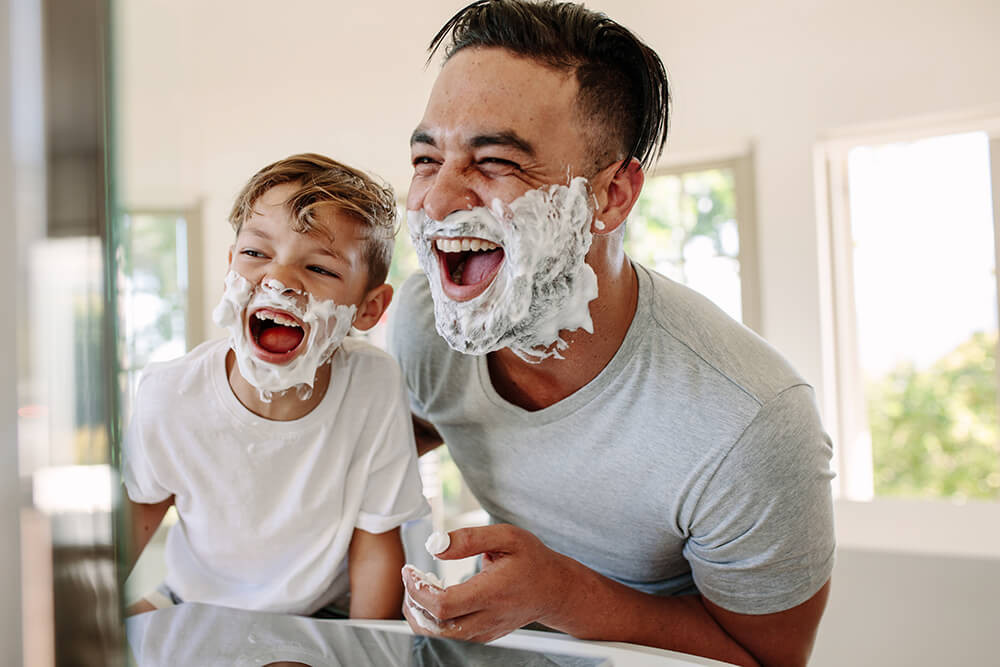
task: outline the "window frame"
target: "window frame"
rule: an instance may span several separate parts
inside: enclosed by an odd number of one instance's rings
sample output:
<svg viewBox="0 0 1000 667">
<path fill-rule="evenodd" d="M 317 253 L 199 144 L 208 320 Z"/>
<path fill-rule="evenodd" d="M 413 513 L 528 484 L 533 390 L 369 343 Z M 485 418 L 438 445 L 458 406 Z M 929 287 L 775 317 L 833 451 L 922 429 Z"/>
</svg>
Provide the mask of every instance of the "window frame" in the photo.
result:
<svg viewBox="0 0 1000 667">
<path fill-rule="evenodd" d="M 742 324 L 763 336 L 760 279 L 758 256 L 754 170 L 754 157 L 752 149 L 728 152 L 715 156 L 689 156 L 662 162 L 645 174 L 646 180 L 667 176 L 675 176 L 718 169 L 732 169 L 735 198 L 735 217 L 737 224 L 739 248 L 738 260 L 741 289 Z"/>
<path fill-rule="evenodd" d="M 975 500 L 882 498 L 874 495 L 870 432 L 868 428 L 859 355 L 854 297 L 853 253 L 847 172 L 849 151 L 856 147 L 912 141 L 968 132 L 986 132 L 989 141 L 994 239 L 996 266 L 1000 268 L 1000 109 L 993 108 L 929 117 L 912 118 L 833 131 L 817 143 L 814 155 L 817 233 L 820 282 L 821 347 L 825 425 L 834 442 L 834 488 L 836 527 L 839 545 L 854 548 L 969 557 L 1000 557 L 1000 531 L 985 530 L 986 526 L 1000 526 L 1000 502 Z M 998 307 L 1000 313 L 1000 271 L 996 271 Z M 1000 366 L 997 379 L 1000 388 Z"/>
</svg>

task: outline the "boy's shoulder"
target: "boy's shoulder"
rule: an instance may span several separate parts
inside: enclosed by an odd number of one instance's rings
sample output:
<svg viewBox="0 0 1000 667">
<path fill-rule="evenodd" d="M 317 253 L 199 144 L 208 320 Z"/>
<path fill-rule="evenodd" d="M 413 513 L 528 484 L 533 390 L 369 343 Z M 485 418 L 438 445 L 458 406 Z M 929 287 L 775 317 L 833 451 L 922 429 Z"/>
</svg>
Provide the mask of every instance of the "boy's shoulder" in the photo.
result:
<svg viewBox="0 0 1000 667">
<path fill-rule="evenodd" d="M 348 336 L 342 343 L 339 352 L 343 352 L 343 361 L 355 370 L 359 370 L 367 373 L 386 374 L 396 377 L 401 376 L 398 363 L 389 353 L 367 341 L 361 338 Z"/>
<path fill-rule="evenodd" d="M 213 366 L 228 351 L 228 339 L 217 339 L 201 343 L 182 356 L 171 360 L 151 362 L 143 368 L 139 381 L 139 390 L 147 393 L 160 388 L 172 388 L 175 392 L 178 387 L 190 385 L 195 380 L 206 380 L 210 378 Z"/>
</svg>

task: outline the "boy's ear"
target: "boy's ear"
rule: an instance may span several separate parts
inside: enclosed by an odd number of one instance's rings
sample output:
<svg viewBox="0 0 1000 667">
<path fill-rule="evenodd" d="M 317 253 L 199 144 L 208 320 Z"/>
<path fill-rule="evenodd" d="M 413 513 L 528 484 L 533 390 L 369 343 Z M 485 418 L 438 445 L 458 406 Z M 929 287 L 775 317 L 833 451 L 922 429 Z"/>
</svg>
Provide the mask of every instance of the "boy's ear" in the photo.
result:
<svg viewBox="0 0 1000 667">
<path fill-rule="evenodd" d="M 390 304 L 393 294 L 393 289 L 391 285 L 384 283 L 368 291 L 358 307 L 353 326 L 359 330 L 366 331 L 377 324 Z"/>
<path fill-rule="evenodd" d="M 644 182 L 644 173 L 641 165 L 637 159 L 633 158 L 619 172 L 620 162 L 613 163 L 591 181 L 597 198 L 597 208 L 591 231 L 595 234 L 607 234 L 617 229 L 626 219 L 637 200 Z"/>
<path fill-rule="evenodd" d="M 232 258 L 235 246 L 234 244 L 230 246 L 228 252 L 228 261 L 227 266 L 232 264 Z"/>
</svg>

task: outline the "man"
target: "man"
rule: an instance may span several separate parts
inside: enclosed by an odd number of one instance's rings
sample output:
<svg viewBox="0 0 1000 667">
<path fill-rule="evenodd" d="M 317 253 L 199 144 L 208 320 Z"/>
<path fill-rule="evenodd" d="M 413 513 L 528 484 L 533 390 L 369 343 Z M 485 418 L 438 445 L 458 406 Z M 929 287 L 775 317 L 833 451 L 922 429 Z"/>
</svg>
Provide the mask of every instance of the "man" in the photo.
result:
<svg viewBox="0 0 1000 667">
<path fill-rule="evenodd" d="M 655 53 L 614 21 L 571 3 L 482 0 L 458 12 L 431 41 L 431 54 L 450 37 L 446 60 L 411 142 L 414 173 L 408 197 L 410 231 L 425 273 L 403 286 L 390 343 L 407 377 L 421 452 L 446 442 L 469 487 L 492 517 L 492 526 L 453 531 L 440 557 L 450 559 L 483 554 L 482 570 L 466 582 L 443 589 L 405 568 L 406 616 L 416 631 L 485 642 L 533 622 L 583 638 L 646 644 L 743 664 L 805 664 L 828 594 L 834 547 L 828 465 L 832 450 L 819 422 L 812 390 L 771 347 L 695 293 L 631 262 L 623 250 L 624 223 L 643 186 L 643 168 L 657 159 L 666 135 L 669 94 L 663 67 Z"/>
</svg>

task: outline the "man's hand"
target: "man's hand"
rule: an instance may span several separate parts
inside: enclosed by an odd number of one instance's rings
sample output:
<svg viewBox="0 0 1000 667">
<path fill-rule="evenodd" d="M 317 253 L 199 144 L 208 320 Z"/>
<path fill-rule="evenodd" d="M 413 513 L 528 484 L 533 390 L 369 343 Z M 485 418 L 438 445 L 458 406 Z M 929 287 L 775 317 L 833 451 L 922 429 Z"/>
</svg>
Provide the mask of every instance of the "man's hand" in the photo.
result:
<svg viewBox="0 0 1000 667">
<path fill-rule="evenodd" d="M 414 632 L 482 642 L 494 640 L 535 621 L 547 624 L 547 619 L 558 617 L 574 579 L 571 575 L 572 561 L 548 548 L 530 533 L 508 524 L 452 530 L 450 546 L 437 557 L 452 560 L 483 554 L 482 570 L 468 581 L 443 589 L 419 578 L 412 568 L 403 568 L 403 579 L 407 595 L 404 612 Z"/>
<path fill-rule="evenodd" d="M 574 560 L 550 550 L 531 533 L 507 524 L 451 531 L 451 546 L 436 556 L 449 560 L 483 554 L 483 570 L 465 582 L 443 589 L 408 566 L 402 570 L 405 588 L 404 613 L 415 633 L 486 642 L 496 639 L 534 621 L 578 638 L 635 643 L 709 657 L 739 665 L 806 665 L 829 591 L 829 581 L 809 599 L 794 608 L 772 614 L 748 615 L 726 611 L 699 595 L 660 597 L 642 593 L 602 576 Z"/>
</svg>

